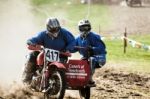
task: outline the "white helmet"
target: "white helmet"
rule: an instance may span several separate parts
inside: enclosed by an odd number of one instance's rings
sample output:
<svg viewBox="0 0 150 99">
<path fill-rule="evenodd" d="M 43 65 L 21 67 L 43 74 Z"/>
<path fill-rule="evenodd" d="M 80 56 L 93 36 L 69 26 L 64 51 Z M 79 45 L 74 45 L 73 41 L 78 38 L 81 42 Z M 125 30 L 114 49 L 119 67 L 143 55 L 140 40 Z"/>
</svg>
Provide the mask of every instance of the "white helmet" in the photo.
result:
<svg viewBox="0 0 150 99">
<path fill-rule="evenodd" d="M 46 24 L 47 30 L 49 35 L 54 36 L 52 37 L 57 37 L 59 33 L 61 27 L 58 20 L 56 19 L 58 18 L 48 18 Z"/>
<path fill-rule="evenodd" d="M 90 24 L 89 20 L 85 19 L 81 20 L 80 20 L 78 24 L 78 26 L 81 36 L 86 37 L 91 30 L 91 22 Z"/>
</svg>

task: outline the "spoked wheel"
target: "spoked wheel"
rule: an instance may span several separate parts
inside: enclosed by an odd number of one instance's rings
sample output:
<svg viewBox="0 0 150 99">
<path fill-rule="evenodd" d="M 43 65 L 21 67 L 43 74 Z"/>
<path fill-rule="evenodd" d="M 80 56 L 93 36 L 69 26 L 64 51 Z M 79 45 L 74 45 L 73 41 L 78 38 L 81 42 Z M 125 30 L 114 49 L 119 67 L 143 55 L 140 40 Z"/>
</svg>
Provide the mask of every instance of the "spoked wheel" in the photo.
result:
<svg viewBox="0 0 150 99">
<path fill-rule="evenodd" d="M 90 99 L 90 87 L 87 87 L 80 89 L 79 92 L 81 99 Z"/>
<path fill-rule="evenodd" d="M 51 74 L 51 76 L 49 80 L 49 84 L 51 88 L 50 89 L 48 92 L 44 93 L 44 99 L 63 99 L 65 92 L 66 86 L 65 73 L 66 72 L 57 70 L 55 71 Z"/>
</svg>

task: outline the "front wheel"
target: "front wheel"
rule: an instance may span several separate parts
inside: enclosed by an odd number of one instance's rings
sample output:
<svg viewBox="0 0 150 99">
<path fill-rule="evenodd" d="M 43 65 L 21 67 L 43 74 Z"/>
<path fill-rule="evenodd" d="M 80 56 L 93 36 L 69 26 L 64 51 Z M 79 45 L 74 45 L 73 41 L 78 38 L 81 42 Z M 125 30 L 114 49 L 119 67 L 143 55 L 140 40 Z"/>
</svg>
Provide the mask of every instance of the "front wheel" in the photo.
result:
<svg viewBox="0 0 150 99">
<path fill-rule="evenodd" d="M 90 87 L 87 87 L 80 89 L 79 92 L 81 99 L 90 99 Z"/>
<path fill-rule="evenodd" d="M 64 71 L 56 70 L 51 74 L 51 76 L 49 80 L 49 85 L 51 88 L 48 92 L 44 94 L 44 98 L 47 99 L 63 99 L 65 93 L 66 85 L 65 72 Z"/>
</svg>

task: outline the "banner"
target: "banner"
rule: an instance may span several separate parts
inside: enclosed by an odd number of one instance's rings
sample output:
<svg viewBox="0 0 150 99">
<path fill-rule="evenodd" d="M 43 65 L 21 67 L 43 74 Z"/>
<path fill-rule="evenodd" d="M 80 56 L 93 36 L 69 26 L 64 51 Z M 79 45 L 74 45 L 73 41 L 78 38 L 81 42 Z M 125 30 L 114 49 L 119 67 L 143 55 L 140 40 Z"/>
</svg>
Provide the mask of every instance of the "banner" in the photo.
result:
<svg viewBox="0 0 150 99">
<path fill-rule="evenodd" d="M 145 50 L 146 51 L 150 50 L 150 46 L 145 44 L 143 44 L 134 40 L 128 38 L 123 36 L 123 37 L 116 36 L 108 37 L 103 37 L 102 35 L 101 39 L 103 40 L 107 39 L 112 40 L 116 40 L 121 39 L 122 40 L 126 39 L 129 44 L 133 47 L 137 48 L 141 48 Z"/>
<path fill-rule="evenodd" d="M 150 50 L 150 46 L 145 44 L 143 44 L 134 40 L 130 39 L 126 37 L 122 37 L 122 39 L 126 39 L 128 42 L 132 47 L 141 48 L 147 51 Z"/>
</svg>

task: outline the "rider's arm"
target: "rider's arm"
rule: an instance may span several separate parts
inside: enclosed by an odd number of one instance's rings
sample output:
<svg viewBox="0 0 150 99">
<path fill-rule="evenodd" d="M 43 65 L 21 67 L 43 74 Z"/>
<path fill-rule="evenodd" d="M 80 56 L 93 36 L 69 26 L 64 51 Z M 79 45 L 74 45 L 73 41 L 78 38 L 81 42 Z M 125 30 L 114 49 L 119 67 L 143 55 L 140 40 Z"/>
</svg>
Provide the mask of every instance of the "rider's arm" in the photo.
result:
<svg viewBox="0 0 150 99">
<path fill-rule="evenodd" d="M 43 45 L 43 32 L 41 32 L 37 34 L 33 37 L 27 40 L 27 48 L 30 50 L 40 50 L 41 49 L 41 45 Z"/>
<path fill-rule="evenodd" d="M 92 43 L 93 48 L 92 46 L 92 48 L 94 53 L 99 54 L 106 54 L 106 48 L 104 43 L 101 39 L 99 35 L 94 35 L 96 36 L 93 36 L 92 40 L 93 38 Z"/>
<path fill-rule="evenodd" d="M 79 36 L 77 37 L 76 37 L 74 41 L 72 46 L 72 50 L 69 52 L 74 53 L 80 51 L 79 44 L 78 45 L 79 40 Z"/>
<path fill-rule="evenodd" d="M 30 50 L 41 50 L 42 48 L 42 46 L 40 45 L 27 45 L 27 48 Z"/>
<path fill-rule="evenodd" d="M 65 40 L 66 45 L 65 50 L 68 51 L 72 52 L 73 48 L 73 47 L 75 44 L 75 39 L 71 32 L 70 32 L 63 28 L 62 31 L 62 32 L 64 36 L 63 36 Z"/>
</svg>

